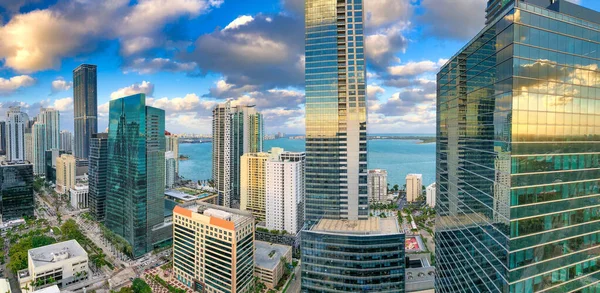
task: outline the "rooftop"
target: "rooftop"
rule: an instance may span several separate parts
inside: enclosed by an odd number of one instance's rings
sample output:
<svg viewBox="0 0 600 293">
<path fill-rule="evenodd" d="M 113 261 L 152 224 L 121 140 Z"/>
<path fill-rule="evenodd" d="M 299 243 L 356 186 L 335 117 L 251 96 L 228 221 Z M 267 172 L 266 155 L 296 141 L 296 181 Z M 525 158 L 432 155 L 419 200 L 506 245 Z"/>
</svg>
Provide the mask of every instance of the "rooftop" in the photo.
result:
<svg viewBox="0 0 600 293">
<path fill-rule="evenodd" d="M 89 186 L 87 184 L 77 183 L 75 186 L 71 187 L 71 189 L 77 191 L 81 191 L 88 190 L 89 188 Z"/>
<path fill-rule="evenodd" d="M 61 292 L 58 287 L 57 285 L 55 285 L 45 288 L 38 290 L 32 292 L 34 293 L 59 293 Z"/>
<path fill-rule="evenodd" d="M 285 255 L 291 250 L 290 246 L 275 244 L 270 243 L 261 241 L 255 241 L 255 266 L 268 269 L 269 270 L 273 270 L 277 265 L 280 261 L 281 257 Z"/>
<path fill-rule="evenodd" d="M 34 268 L 35 267 L 43 266 L 47 264 L 66 260 L 72 258 L 82 256 L 88 257 L 85 251 L 76 240 L 70 240 L 68 241 L 62 242 L 33 249 L 28 250 L 28 256 L 32 259 Z"/>
<path fill-rule="evenodd" d="M 322 219 L 310 230 L 316 231 L 331 232 L 366 235 L 389 234 L 401 233 L 396 218 L 387 218 L 371 217 L 366 220 L 348 220 L 326 219 Z"/>
<path fill-rule="evenodd" d="M 192 213 L 200 214 L 204 216 L 221 220 L 224 220 L 233 224 L 233 228 L 237 228 L 244 224 L 255 221 L 252 215 L 250 212 L 211 204 L 199 201 L 195 201 L 193 202 L 189 202 L 179 205 L 174 208 L 174 212 L 185 216 L 192 217 Z M 186 210 L 188 214 L 186 216 Z"/>
<path fill-rule="evenodd" d="M 0 278 L 0 292 L 4 293 L 5 292 L 11 292 L 10 285 L 8 279 Z"/>
<path fill-rule="evenodd" d="M 184 201 L 193 201 L 199 198 L 196 196 L 190 195 L 186 193 L 176 190 L 166 190 L 165 193 L 165 195 L 170 197 Z"/>
</svg>

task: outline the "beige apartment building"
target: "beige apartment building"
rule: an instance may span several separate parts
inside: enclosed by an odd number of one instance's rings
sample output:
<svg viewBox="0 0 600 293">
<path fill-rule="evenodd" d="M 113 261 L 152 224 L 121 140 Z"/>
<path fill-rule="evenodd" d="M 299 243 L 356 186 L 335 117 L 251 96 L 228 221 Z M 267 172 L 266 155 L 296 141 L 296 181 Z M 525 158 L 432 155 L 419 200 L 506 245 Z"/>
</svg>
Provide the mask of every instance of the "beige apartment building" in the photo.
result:
<svg viewBox="0 0 600 293">
<path fill-rule="evenodd" d="M 292 247 L 284 245 L 259 241 L 255 241 L 256 252 L 255 261 L 255 276 L 259 278 L 261 282 L 265 284 L 267 288 L 274 289 L 281 279 L 285 271 L 285 263 L 292 264 Z M 285 262 L 281 260 L 285 258 Z"/>
<path fill-rule="evenodd" d="M 71 188 L 76 185 L 76 160 L 74 156 L 69 154 L 63 154 L 56 159 L 56 192 L 60 194 L 64 194 L 68 193 Z"/>
<path fill-rule="evenodd" d="M 248 153 L 244 154 L 241 158 L 240 179 L 240 209 L 250 211 L 258 221 L 266 221 L 266 188 L 265 184 L 266 180 L 266 163 L 271 159 L 278 158 L 283 151 L 281 148 L 272 148 L 270 152 Z"/>
<path fill-rule="evenodd" d="M 175 206 L 173 213 L 173 263 L 174 275 L 177 280 L 194 291 L 212 293 L 244 293 L 249 292 L 253 284 L 254 262 L 254 218 L 250 212 L 199 202 Z"/>
</svg>

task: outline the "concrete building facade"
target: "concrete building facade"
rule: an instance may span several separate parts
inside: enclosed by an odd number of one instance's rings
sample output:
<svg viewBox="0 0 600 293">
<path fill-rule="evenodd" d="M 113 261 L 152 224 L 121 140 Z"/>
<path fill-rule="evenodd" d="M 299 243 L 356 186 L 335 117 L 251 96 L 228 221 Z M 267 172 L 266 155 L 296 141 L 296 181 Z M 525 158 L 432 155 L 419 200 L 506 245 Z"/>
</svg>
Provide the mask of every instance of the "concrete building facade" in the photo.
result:
<svg viewBox="0 0 600 293">
<path fill-rule="evenodd" d="M 188 287 L 198 292 L 222 293 L 220 292 L 247 293 L 252 288 L 255 263 L 254 230 L 254 219 L 251 213 L 219 206 L 202 203 L 185 207 L 175 206 L 173 213 L 173 271 L 176 279 Z"/>
<path fill-rule="evenodd" d="M 388 192 L 387 183 L 387 171 L 380 169 L 372 169 L 368 170 L 367 177 L 367 182 L 368 194 L 369 202 L 382 202 L 387 200 L 387 190 Z"/>
<path fill-rule="evenodd" d="M 294 235 L 299 232 L 304 223 L 304 204 L 305 190 L 304 183 L 305 153 L 297 152 L 285 152 L 281 150 L 279 155 L 268 160 L 265 164 L 265 187 L 266 225 L 267 229 L 272 230 L 286 231 Z"/>
<path fill-rule="evenodd" d="M 76 184 L 76 161 L 75 156 L 67 154 L 63 154 L 56 159 L 56 192 L 60 194 L 68 194 L 70 189 Z"/>
<path fill-rule="evenodd" d="M 407 202 L 412 202 L 416 201 L 417 198 L 422 195 L 423 189 L 422 174 L 408 174 L 406 177 L 406 196 Z"/>
<path fill-rule="evenodd" d="M 20 287 L 28 286 L 32 291 L 56 285 L 61 288 L 79 282 L 87 280 L 91 277 L 88 262 L 88 255 L 81 245 L 75 240 L 66 241 L 28 250 L 28 268 L 17 273 Z"/>
<path fill-rule="evenodd" d="M 436 188 L 436 184 L 435 182 L 426 187 L 426 202 L 429 207 L 434 208 L 436 203 L 436 192 L 437 192 Z"/>
<path fill-rule="evenodd" d="M 86 184 L 80 184 L 78 183 L 70 188 L 69 192 L 70 198 L 70 203 L 73 208 L 78 209 L 83 209 L 88 208 L 89 200 L 89 186 Z"/>
<path fill-rule="evenodd" d="M 254 275 L 269 289 L 275 289 L 285 272 L 285 264 L 292 264 L 292 247 L 284 245 L 271 243 L 260 241 L 255 241 L 255 264 Z"/>
</svg>

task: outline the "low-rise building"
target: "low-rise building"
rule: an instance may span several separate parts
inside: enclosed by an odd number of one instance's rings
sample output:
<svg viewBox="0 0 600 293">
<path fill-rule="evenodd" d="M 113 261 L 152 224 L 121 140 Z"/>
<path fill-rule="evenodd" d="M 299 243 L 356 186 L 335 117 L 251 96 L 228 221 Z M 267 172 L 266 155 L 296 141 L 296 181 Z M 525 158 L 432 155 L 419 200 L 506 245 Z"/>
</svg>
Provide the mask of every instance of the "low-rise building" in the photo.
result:
<svg viewBox="0 0 600 293">
<path fill-rule="evenodd" d="M 244 211 L 203 203 L 199 203 L 194 205 L 176 206 L 173 211 L 173 269 L 175 278 L 184 285 L 198 292 L 222 292 L 243 293 L 250 292 L 254 281 L 254 218 L 250 212 Z"/>
<path fill-rule="evenodd" d="M 88 257 L 87 253 L 79 244 L 75 239 L 67 241 L 28 250 L 28 268 L 17 273 L 20 287 L 29 287 L 32 291 L 56 285 L 61 288 L 81 281 L 87 280 L 89 276 Z"/>
<path fill-rule="evenodd" d="M 286 262 L 291 265 L 292 261 L 292 247 L 284 245 L 277 244 L 260 241 L 254 241 L 255 249 L 255 268 L 254 272 L 255 276 L 259 278 L 261 282 L 265 284 L 267 288 L 274 289 L 284 275 Z M 281 261 L 285 258 L 285 262 Z"/>
<path fill-rule="evenodd" d="M 76 209 L 83 209 L 88 208 L 89 196 L 89 185 L 85 184 L 78 183 L 70 189 L 70 202 L 72 207 Z"/>
</svg>

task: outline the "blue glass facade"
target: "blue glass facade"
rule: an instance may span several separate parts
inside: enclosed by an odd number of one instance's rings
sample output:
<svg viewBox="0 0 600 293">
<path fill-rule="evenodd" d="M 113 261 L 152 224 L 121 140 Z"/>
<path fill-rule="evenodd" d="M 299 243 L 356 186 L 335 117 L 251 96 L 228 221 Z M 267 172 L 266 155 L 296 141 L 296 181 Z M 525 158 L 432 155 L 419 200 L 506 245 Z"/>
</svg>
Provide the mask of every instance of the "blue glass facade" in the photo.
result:
<svg viewBox="0 0 600 293">
<path fill-rule="evenodd" d="M 117 234 L 123 237 L 131 244 L 133 256 L 137 258 L 151 250 L 153 246 L 152 239 L 152 228 L 162 223 L 164 218 L 164 166 L 165 138 L 164 134 L 165 120 L 164 110 L 146 106 L 144 94 L 139 94 L 110 101 L 108 144 L 108 174 L 106 202 L 106 226 Z"/>
<path fill-rule="evenodd" d="M 337 219 L 341 218 L 354 219 L 364 219 L 368 218 L 366 116 L 365 89 L 365 74 L 363 7 L 362 0 L 306 0 L 305 5 L 306 34 L 305 38 L 306 58 L 305 78 L 306 82 L 306 206 L 306 220 L 314 222 L 321 218 Z"/>
<path fill-rule="evenodd" d="M 319 231 L 305 230 L 301 234 L 302 264 L 302 292 L 308 293 L 313 292 L 386 292 L 394 293 L 404 292 L 405 263 L 404 252 L 405 235 L 400 233 L 385 235 L 362 235 L 350 233 L 331 233 Z"/>
<path fill-rule="evenodd" d="M 600 151 L 600 14 L 564 1 L 490 1 L 500 6 L 487 26 L 438 72 L 438 112 L 436 232 L 436 292 L 599 292 L 600 261 L 600 174 L 598 170 Z"/>
<path fill-rule="evenodd" d="M 108 162 L 108 133 L 98 133 L 92 135 L 90 142 L 89 165 L 89 207 L 90 213 L 96 221 L 104 223 L 106 215 L 106 202 Z"/>
<path fill-rule="evenodd" d="M 0 216 L 3 221 L 7 221 L 14 220 L 26 217 L 34 218 L 35 201 L 34 197 L 33 182 L 34 178 L 33 169 L 33 165 L 29 164 L 21 164 L 3 163 L 0 166 Z"/>
<path fill-rule="evenodd" d="M 88 159 L 89 153 L 89 141 L 92 134 L 97 133 L 97 69 L 96 65 L 82 64 L 73 70 L 73 88 L 74 110 L 74 155 L 78 158 Z"/>
</svg>

